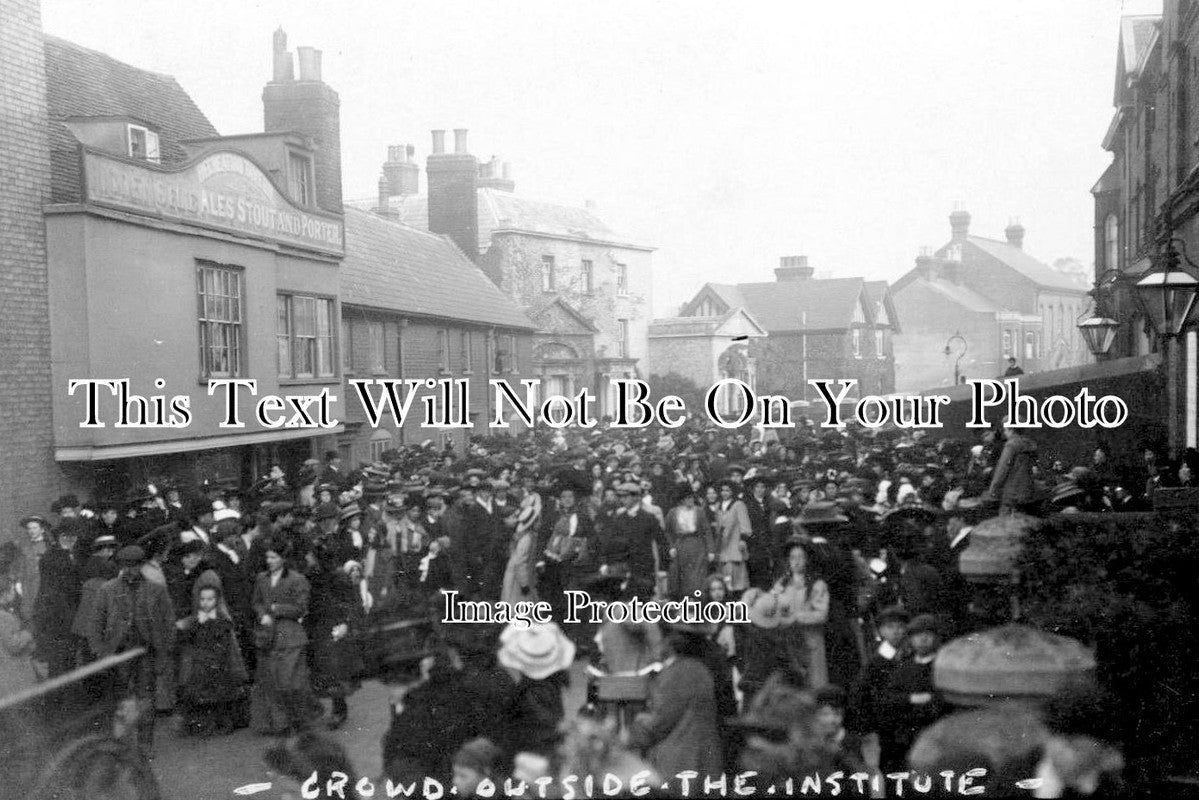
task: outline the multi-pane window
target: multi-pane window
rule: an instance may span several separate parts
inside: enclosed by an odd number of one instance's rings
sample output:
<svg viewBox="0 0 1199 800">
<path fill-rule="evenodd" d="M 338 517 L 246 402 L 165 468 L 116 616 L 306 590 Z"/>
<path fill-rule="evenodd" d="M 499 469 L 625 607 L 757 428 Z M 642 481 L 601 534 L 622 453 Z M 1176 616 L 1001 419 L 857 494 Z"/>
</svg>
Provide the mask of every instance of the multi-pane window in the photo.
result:
<svg viewBox="0 0 1199 800">
<path fill-rule="evenodd" d="M 1012 339 L 1012 333 L 1008 330 L 1004 330 L 1002 333 L 1002 352 L 1004 357 L 1008 357 L 1012 355 L 1012 348 L 1013 344 Z"/>
<path fill-rule="evenodd" d="M 542 279 L 542 290 L 546 292 L 554 291 L 556 285 L 555 266 L 555 260 L 553 256 L 546 255 L 542 257 L 541 273 Z"/>
<path fill-rule="evenodd" d="M 582 285 L 583 291 L 587 294 L 592 294 L 594 290 L 594 265 L 592 260 L 582 260 Z"/>
<path fill-rule="evenodd" d="M 514 373 L 518 372 L 516 354 L 516 336 L 507 333 L 498 339 L 495 355 L 495 372 L 500 373 L 509 372 Z"/>
<path fill-rule="evenodd" d="M 281 378 L 295 378 L 334 377 L 333 336 L 333 299 L 302 295 L 277 295 L 277 321 L 276 330 L 278 361 L 278 373 Z"/>
<path fill-rule="evenodd" d="M 851 332 L 851 341 L 852 353 L 855 358 L 861 358 L 861 329 L 857 328 L 853 328 Z"/>
<path fill-rule="evenodd" d="M 885 343 L 884 332 L 881 328 L 874 331 L 875 345 L 875 351 L 876 357 L 881 359 L 886 357 L 885 350 Z"/>
<path fill-rule="evenodd" d="M 160 152 L 159 137 L 157 133 L 141 126 L 131 124 L 127 126 L 129 148 L 128 153 L 131 158 L 140 159 L 160 164 Z"/>
<path fill-rule="evenodd" d="M 617 295 L 624 295 L 628 294 L 628 269 L 627 264 L 616 264 L 617 277 Z"/>
<path fill-rule="evenodd" d="M 472 371 L 473 359 L 473 339 L 471 331 L 462 331 L 460 335 L 460 350 L 462 362 L 461 367 L 462 371 L 468 373 Z"/>
<path fill-rule="evenodd" d="M 242 311 L 242 275 L 239 269 L 202 262 L 197 265 L 200 377 L 236 377 L 243 374 L 242 359 L 243 326 Z"/>
<path fill-rule="evenodd" d="M 353 357 L 351 327 L 350 321 L 343 318 L 341 325 L 341 359 L 343 372 L 353 372 Z"/>
<path fill-rule="evenodd" d="M 1027 359 L 1032 359 L 1036 357 L 1036 336 L 1034 332 L 1027 332 L 1025 335 L 1024 358 Z"/>
<path fill-rule="evenodd" d="M 617 319 L 617 358 L 629 358 L 629 320 L 625 319 Z"/>
<path fill-rule="evenodd" d="M 1117 218 L 1115 214 L 1109 214 L 1105 221 L 1104 229 L 1105 245 L 1104 249 L 1106 262 L 1105 267 L 1109 269 L 1117 268 L 1119 264 L 1119 248 L 1118 241 L 1119 227 Z"/>
<path fill-rule="evenodd" d="M 289 189 L 292 199 L 299 205 L 310 206 L 313 200 L 312 193 L 312 167 L 311 160 L 306 156 L 291 151 L 288 155 L 288 181 Z"/>
<path fill-rule="evenodd" d="M 386 372 L 385 361 L 385 346 L 384 325 L 382 321 L 371 321 L 368 326 L 370 341 L 370 367 L 372 372 L 379 374 Z"/>
<path fill-rule="evenodd" d="M 450 372 L 449 333 L 447 329 L 441 329 L 438 333 L 438 341 L 439 351 L 438 355 L 439 361 L 439 369 L 443 372 Z"/>
</svg>

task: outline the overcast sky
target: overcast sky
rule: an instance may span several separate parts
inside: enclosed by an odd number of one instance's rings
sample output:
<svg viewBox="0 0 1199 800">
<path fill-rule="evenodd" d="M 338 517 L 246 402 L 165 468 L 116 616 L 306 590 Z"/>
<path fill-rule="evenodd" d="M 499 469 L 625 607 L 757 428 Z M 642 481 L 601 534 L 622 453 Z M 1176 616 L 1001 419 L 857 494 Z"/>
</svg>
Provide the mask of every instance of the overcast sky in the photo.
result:
<svg viewBox="0 0 1199 800">
<path fill-rule="evenodd" d="M 472 153 L 511 161 L 518 193 L 577 204 L 593 199 L 607 222 L 631 239 L 654 245 L 654 305 L 657 316 L 670 315 L 706 281 L 770 280 L 779 256 L 807 254 L 816 269 L 838 276 L 895 279 L 910 267 L 920 248 L 948 240 L 948 215 L 957 205 L 973 213 L 972 232 L 1001 239 L 1010 217 L 1026 226 L 1025 249 L 1047 262 L 1067 256 L 1092 264 L 1092 186 L 1110 159 L 1099 145 L 1110 119 L 1119 16 L 1160 12 L 1161 0 L 935 0 L 757 3 L 625 0 L 597 2 L 411 2 L 404 0 L 208 0 L 202 3 L 173 0 L 42 0 L 45 30 L 137 66 L 174 75 L 223 135 L 262 130 L 261 88 L 271 75 L 271 32 L 282 25 L 292 48 L 311 45 L 323 51 L 324 79 L 340 93 L 345 196 L 373 198 L 386 145 L 412 142 L 422 163 L 430 148 L 430 128 L 469 128 Z"/>
</svg>

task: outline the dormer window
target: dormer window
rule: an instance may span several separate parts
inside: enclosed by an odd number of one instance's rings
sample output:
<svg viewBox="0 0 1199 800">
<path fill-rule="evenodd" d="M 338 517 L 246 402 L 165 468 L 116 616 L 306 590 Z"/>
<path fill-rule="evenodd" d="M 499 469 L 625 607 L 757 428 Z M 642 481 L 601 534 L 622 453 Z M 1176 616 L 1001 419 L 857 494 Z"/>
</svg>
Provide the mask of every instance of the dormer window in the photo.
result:
<svg viewBox="0 0 1199 800">
<path fill-rule="evenodd" d="M 288 183 L 290 195 L 295 202 L 302 206 L 311 206 L 313 202 L 313 189 L 312 166 L 311 158 L 306 155 L 289 150 L 288 159 Z"/>
<path fill-rule="evenodd" d="M 149 161 L 156 164 L 160 163 L 160 156 L 159 137 L 157 133 L 142 126 L 130 124 L 127 126 L 128 136 L 128 154 L 131 158 Z"/>
</svg>

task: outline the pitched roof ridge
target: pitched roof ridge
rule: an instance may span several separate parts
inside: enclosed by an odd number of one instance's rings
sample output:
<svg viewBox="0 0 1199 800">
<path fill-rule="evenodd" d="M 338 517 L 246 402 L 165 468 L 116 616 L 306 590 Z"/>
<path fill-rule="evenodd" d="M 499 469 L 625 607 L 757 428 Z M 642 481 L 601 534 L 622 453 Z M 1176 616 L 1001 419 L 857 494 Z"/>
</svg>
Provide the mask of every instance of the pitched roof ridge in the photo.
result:
<svg viewBox="0 0 1199 800">
<path fill-rule="evenodd" d="M 177 80 L 173 74 L 148 69 L 131 64 L 102 51 L 84 46 L 53 34 L 43 33 L 44 40 L 51 40 L 55 43 L 94 56 L 99 57 L 145 74 L 164 79 L 179 85 Z"/>
</svg>

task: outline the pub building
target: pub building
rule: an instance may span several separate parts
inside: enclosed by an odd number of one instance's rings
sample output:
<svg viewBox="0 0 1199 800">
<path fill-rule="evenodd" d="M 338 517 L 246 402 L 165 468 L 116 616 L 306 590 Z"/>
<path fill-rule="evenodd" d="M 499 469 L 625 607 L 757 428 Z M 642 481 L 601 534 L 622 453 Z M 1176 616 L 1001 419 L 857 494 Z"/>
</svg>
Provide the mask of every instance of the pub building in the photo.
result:
<svg viewBox="0 0 1199 800">
<path fill-rule="evenodd" d="M 254 418 L 255 397 L 242 390 L 241 428 L 221 428 L 223 399 L 208 393 L 209 379 L 253 379 L 259 395 L 315 395 L 325 388 L 340 395 L 338 270 L 345 251 L 340 182 L 338 94 L 321 80 L 319 51 L 301 47 L 298 80 L 281 30 L 275 39 L 275 76 L 263 92 L 266 133 L 222 137 L 177 82 L 50 36 L 46 40 L 53 202 L 44 209 L 48 256 L 53 387 L 54 457 L 75 485 L 112 497 L 134 482 L 165 476 L 194 486 L 204 480 L 238 483 L 278 462 L 293 467 L 330 445 L 340 429 L 266 428 Z M 99 390 L 99 426 L 84 428 L 86 391 L 67 387 L 75 379 L 128 379 L 130 392 L 145 397 L 190 396 L 190 423 L 177 427 L 117 427 L 118 400 L 107 387 Z"/>
</svg>

